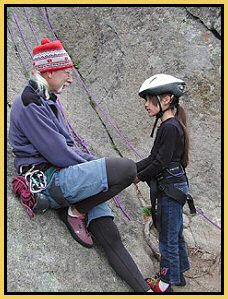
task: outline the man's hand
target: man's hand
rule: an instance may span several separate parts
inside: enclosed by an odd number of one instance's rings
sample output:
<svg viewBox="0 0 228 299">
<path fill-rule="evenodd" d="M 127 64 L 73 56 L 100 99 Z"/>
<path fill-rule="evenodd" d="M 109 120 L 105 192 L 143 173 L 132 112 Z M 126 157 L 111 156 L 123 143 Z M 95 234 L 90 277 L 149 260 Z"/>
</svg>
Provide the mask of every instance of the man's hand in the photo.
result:
<svg viewBox="0 0 228 299">
<path fill-rule="evenodd" d="M 140 181 L 138 177 L 136 176 L 133 182 L 136 186 Z"/>
</svg>

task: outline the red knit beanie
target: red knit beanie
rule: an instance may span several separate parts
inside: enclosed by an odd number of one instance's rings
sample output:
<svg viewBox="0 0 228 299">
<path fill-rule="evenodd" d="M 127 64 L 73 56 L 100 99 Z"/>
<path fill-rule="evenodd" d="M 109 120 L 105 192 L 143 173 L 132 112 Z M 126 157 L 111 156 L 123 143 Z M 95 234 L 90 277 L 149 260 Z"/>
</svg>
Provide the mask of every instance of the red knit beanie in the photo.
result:
<svg viewBox="0 0 228 299">
<path fill-rule="evenodd" d="M 42 73 L 45 72 L 50 71 L 54 71 L 62 69 L 71 68 L 73 67 L 73 63 L 71 59 L 63 47 L 60 41 L 58 40 L 51 42 L 48 38 L 44 38 L 41 42 L 41 45 L 39 45 L 33 49 L 33 65 L 35 70 L 37 70 Z"/>
</svg>

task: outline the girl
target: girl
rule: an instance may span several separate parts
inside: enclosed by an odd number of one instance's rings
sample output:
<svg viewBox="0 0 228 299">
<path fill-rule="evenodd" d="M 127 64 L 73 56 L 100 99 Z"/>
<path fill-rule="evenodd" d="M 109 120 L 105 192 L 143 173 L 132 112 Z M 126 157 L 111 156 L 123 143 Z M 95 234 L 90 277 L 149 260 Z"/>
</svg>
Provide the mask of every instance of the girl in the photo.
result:
<svg viewBox="0 0 228 299">
<path fill-rule="evenodd" d="M 152 204 L 152 214 L 155 225 L 159 232 L 159 247 L 161 256 L 159 276 L 157 280 L 147 278 L 147 282 L 155 292 L 173 292 L 171 285 L 186 285 L 183 273 L 190 268 L 185 240 L 183 234 L 183 221 L 182 210 L 187 198 L 188 186 L 185 168 L 188 164 L 189 139 L 186 127 L 186 115 L 184 110 L 179 104 L 179 99 L 184 93 L 185 82 L 173 76 L 164 74 L 157 74 L 146 80 L 142 85 L 139 91 L 139 96 L 146 100 L 145 107 L 150 117 L 156 117 L 151 136 L 152 137 L 157 123 L 160 118 L 161 124 L 157 131 L 156 137 L 150 155 L 146 158 L 137 163 L 137 174 L 136 183 L 142 181 L 146 181 L 150 187 L 150 193 Z M 155 206 L 157 206 L 156 215 L 155 212 Z M 154 202 L 157 198 L 157 203 Z"/>
</svg>

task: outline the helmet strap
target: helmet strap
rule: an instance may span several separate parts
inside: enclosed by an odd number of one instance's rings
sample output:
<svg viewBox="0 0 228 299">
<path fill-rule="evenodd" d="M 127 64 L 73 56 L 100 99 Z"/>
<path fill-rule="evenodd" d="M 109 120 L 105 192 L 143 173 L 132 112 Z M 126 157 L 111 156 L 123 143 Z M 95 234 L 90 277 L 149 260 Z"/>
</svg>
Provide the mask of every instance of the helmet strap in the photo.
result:
<svg viewBox="0 0 228 299">
<path fill-rule="evenodd" d="M 153 137 L 154 133 L 158 120 L 160 117 L 156 116 L 156 120 L 155 120 L 154 124 L 150 137 L 154 138 Z"/>
<path fill-rule="evenodd" d="M 161 100 L 159 95 L 156 95 L 157 100 L 159 105 L 160 110 L 156 115 L 156 120 L 155 120 L 151 135 L 150 135 L 153 139 L 154 132 L 159 118 L 161 118 L 163 116 L 164 112 L 162 111 Z"/>
<path fill-rule="evenodd" d="M 165 108 L 167 109 L 162 110 L 161 101 L 161 100 L 160 96 L 156 96 L 159 104 L 160 110 L 156 116 L 157 118 L 161 118 L 167 110 L 171 109 L 173 107 L 179 108 L 178 107 L 179 104 L 177 100 L 177 103 L 173 104 L 174 95 L 172 95 L 171 98 L 172 102 L 171 100 L 169 107 Z"/>
<path fill-rule="evenodd" d="M 159 106 L 160 110 L 158 114 L 156 115 L 159 115 L 160 118 L 163 114 L 162 111 L 163 113 L 161 103 L 161 99 L 159 95 L 156 96 Z"/>
<path fill-rule="evenodd" d="M 159 97 L 157 94 L 156 98 L 157 96 L 157 100 L 159 105 L 160 110 L 156 115 L 156 120 L 155 120 L 151 135 L 150 135 L 153 139 L 154 132 L 159 118 L 161 118 L 164 114 L 165 112 L 171 108 L 171 106 L 170 106 L 164 110 L 162 110 L 161 101 L 160 95 Z M 172 98 L 173 100 L 173 97 Z"/>
</svg>

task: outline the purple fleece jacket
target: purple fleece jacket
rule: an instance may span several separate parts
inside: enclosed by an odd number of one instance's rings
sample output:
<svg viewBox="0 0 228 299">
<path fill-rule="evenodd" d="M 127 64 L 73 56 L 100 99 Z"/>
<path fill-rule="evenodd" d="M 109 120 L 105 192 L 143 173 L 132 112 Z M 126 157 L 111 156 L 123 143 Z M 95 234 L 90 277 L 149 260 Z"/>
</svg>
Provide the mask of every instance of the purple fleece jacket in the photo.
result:
<svg viewBox="0 0 228 299">
<path fill-rule="evenodd" d="M 44 97 L 39 96 L 35 90 L 35 83 L 30 81 L 28 86 L 26 86 L 22 93 L 15 98 L 13 104 L 10 117 L 9 141 L 13 149 L 13 153 L 15 154 L 15 166 L 18 171 L 20 166 L 29 165 L 36 165 L 44 162 L 48 162 L 55 166 L 62 167 L 66 167 L 77 164 L 96 159 L 96 158 L 74 147 L 74 143 L 66 127 L 59 107 L 56 101 L 56 96 L 52 94 L 50 100 L 45 100 Z"/>
</svg>

